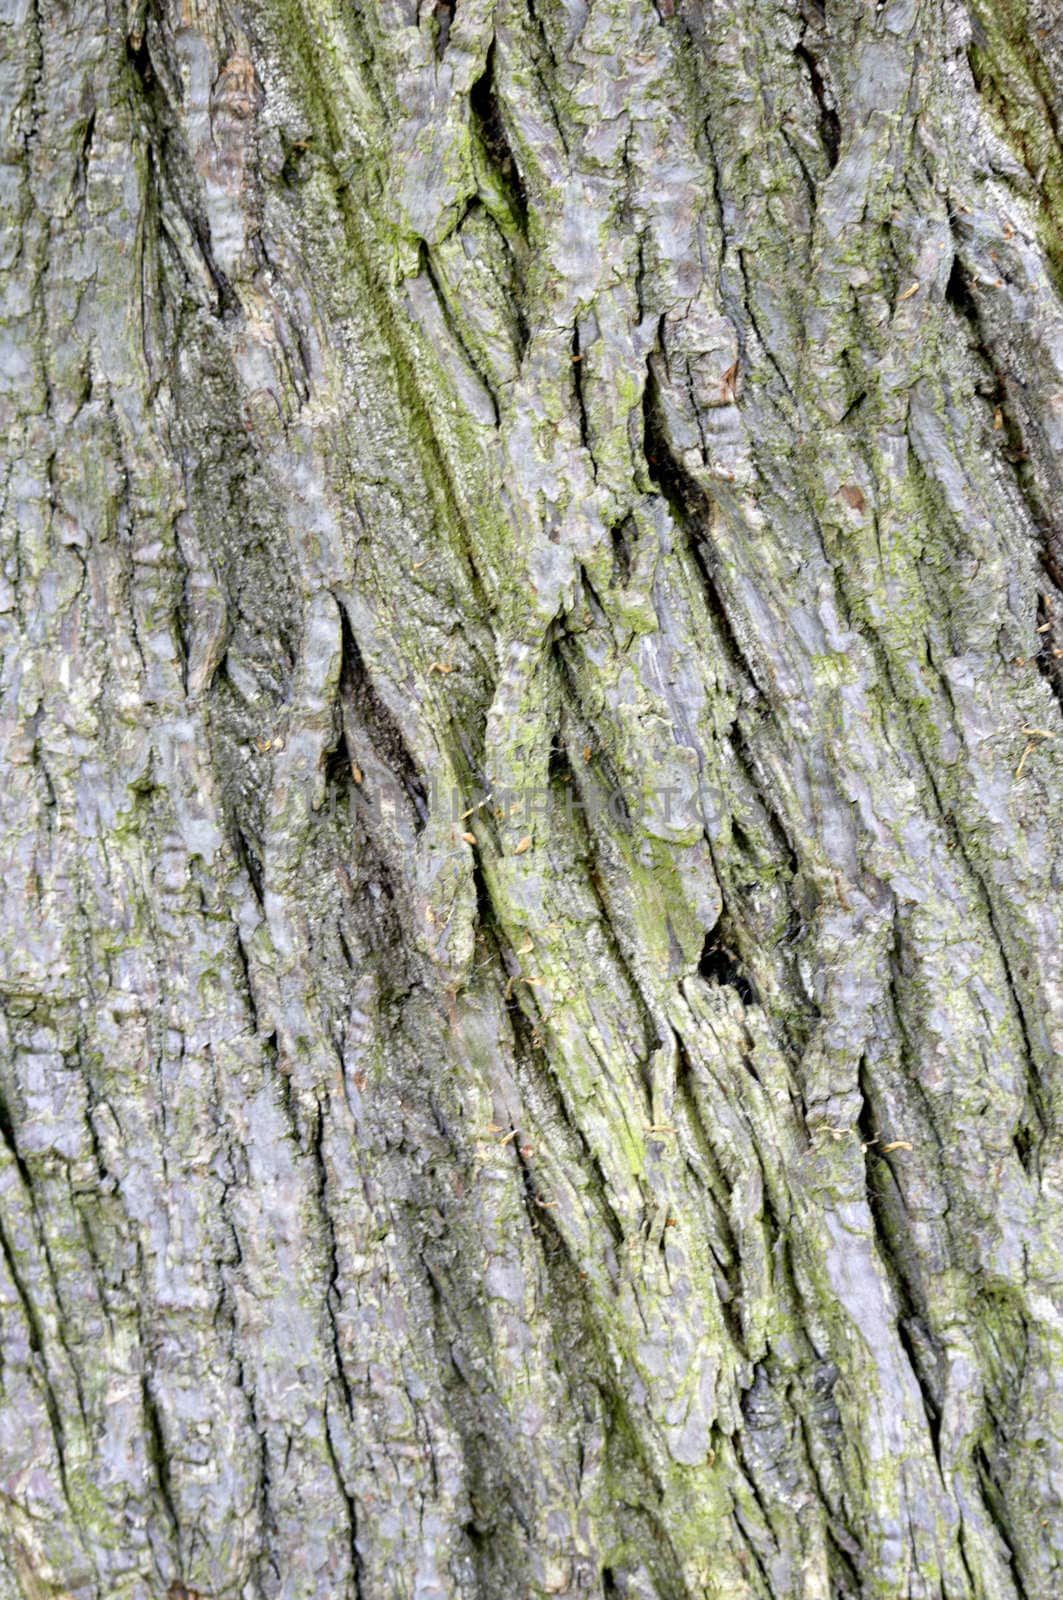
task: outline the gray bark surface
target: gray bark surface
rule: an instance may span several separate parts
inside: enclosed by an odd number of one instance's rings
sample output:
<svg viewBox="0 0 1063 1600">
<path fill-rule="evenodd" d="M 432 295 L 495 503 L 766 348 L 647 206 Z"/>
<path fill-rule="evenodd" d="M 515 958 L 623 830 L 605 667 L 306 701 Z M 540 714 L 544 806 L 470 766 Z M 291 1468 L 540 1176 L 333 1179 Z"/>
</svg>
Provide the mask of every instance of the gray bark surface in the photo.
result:
<svg viewBox="0 0 1063 1600">
<path fill-rule="evenodd" d="M 648 1600 L 1052 1600 L 1063 1592 L 1063 937 L 1063 717 L 1063 21 L 1057 0 L 419 0 L 4 0 L 0 37 L 3 242 L 0 523 L 0 1600 L 482 1600 L 586 1594 Z"/>
</svg>

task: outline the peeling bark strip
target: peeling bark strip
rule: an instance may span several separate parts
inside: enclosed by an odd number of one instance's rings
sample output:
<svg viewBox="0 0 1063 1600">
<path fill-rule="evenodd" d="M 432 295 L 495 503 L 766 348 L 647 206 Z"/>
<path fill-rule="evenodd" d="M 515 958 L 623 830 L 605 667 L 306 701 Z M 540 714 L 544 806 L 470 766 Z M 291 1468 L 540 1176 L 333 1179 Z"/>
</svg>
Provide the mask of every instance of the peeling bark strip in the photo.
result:
<svg viewBox="0 0 1063 1600">
<path fill-rule="evenodd" d="M 250 0 L 13 1 L 3 27 L 3 771 L 0 974 L 0 1600 L 302 1600 L 619 1595 L 645 1600 L 1050 1600 L 1063 1592 L 1061 766 L 1063 751 L 1063 27 L 1051 0 L 628 0 Z"/>
</svg>

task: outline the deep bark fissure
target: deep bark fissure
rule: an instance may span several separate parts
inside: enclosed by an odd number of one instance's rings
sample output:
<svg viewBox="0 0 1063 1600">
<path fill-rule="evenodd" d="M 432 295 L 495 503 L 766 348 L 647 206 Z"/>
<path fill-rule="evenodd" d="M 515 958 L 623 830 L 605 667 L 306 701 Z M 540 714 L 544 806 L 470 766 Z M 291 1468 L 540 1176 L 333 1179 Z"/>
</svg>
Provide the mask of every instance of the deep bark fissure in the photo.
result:
<svg viewBox="0 0 1063 1600">
<path fill-rule="evenodd" d="M 505 192 L 509 195 L 522 235 L 526 240 L 528 231 L 528 201 L 524 183 L 509 140 L 502 111 L 494 88 L 495 56 L 496 43 L 493 38 L 488 49 L 483 72 L 470 89 L 469 102 L 478 132 L 489 160 Z"/>
<path fill-rule="evenodd" d="M 807 69 L 810 87 L 819 111 L 820 133 L 830 171 L 837 165 L 841 143 L 841 128 L 833 96 L 828 90 L 820 65 L 803 37 L 794 49 L 794 53 Z"/>
<path fill-rule="evenodd" d="M 1028 461 L 1027 436 L 1014 394 L 987 338 L 976 299 L 964 275 L 959 251 L 954 257 L 946 294 L 970 329 L 977 353 L 989 375 L 986 398 L 996 407 L 994 425 L 1004 432 L 1010 460 L 1015 469 L 1015 480 L 1040 541 L 1040 558 L 1044 574 L 1056 593 L 1052 596 L 1042 595 L 1039 600 L 1039 623 L 1048 635 L 1032 657 L 1062 708 L 1063 698 L 1063 624 L 1056 615 L 1056 607 L 1063 619 L 1063 527 L 1053 518 L 1040 488 L 1024 465 Z"/>
</svg>

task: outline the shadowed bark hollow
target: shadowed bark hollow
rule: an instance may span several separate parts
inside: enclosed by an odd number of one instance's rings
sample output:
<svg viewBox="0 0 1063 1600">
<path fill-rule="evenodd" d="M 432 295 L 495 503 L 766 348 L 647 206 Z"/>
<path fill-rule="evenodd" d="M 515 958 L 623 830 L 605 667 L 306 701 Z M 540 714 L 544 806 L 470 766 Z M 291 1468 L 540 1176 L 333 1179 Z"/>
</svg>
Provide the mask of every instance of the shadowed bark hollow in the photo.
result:
<svg viewBox="0 0 1063 1600">
<path fill-rule="evenodd" d="M 0 1600 L 492 1600 L 591 1595 L 670 1600 L 1048 1600 L 1063 1594 L 1063 1030 L 1060 773 L 1063 733 L 1063 35 L 1054 0 L 6 0 L 0 30 L 3 207 L 0 946 Z"/>
</svg>

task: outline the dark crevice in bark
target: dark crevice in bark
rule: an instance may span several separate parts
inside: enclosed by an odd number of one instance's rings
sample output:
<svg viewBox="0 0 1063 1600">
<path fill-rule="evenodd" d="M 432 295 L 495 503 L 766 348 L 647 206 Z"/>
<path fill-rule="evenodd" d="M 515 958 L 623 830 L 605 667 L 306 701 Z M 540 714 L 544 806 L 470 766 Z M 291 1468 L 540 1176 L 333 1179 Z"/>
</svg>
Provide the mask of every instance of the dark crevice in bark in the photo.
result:
<svg viewBox="0 0 1063 1600">
<path fill-rule="evenodd" d="M 593 477 L 597 479 L 597 467 L 591 445 L 588 418 L 584 399 L 582 369 L 583 355 L 581 348 L 578 317 L 573 326 L 571 363 L 573 374 L 573 388 L 578 414 L 581 447 L 586 451 L 589 458 Z"/>
<path fill-rule="evenodd" d="M 538 11 L 535 0 L 526 0 L 527 12 L 541 47 L 550 63 L 552 69 L 556 72 L 559 64 L 557 55 L 551 43 L 547 29 Z"/>
<path fill-rule="evenodd" d="M 329 1203 L 330 1178 L 324 1151 L 325 1120 L 329 1109 L 327 1094 L 324 1103 L 318 1099 L 308 1144 L 314 1161 L 318 1215 L 323 1233 L 327 1262 L 327 1271 L 324 1292 L 324 1305 L 329 1324 L 334 1367 L 348 1416 L 353 1426 L 356 1421 L 352 1395 L 343 1355 L 336 1312 L 341 1296 L 339 1285 L 340 1273 L 335 1223 Z M 356 1530 L 352 1509 L 352 1550 Z M 343 1069 L 341 1060 L 339 1064 L 341 1075 Z"/>
<path fill-rule="evenodd" d="M 667 500 L 678 525 L 686 534 L 700 575 L 708 612 L 724 654 L 740 683 L 750 684 L 760 696 L 764 693 L 738 639 L 722 596 L 714 569 L 714 553 L 709 538 L 713 516 L 711 503 L 703 490 L 692 479 L 675 457 L 668 438 L 658 381 L 651 358 L 643 401 L 644 435 L 643 449 L 651 480 Z"/>
<path fill-rule="evenodd" d="M 365 235 L 364 200 L 353 190 L 350 178 L 342 173 L 339 165 L 345 142 L 331 96 L 329 72 L 316 58 L 313 49 L 299 36 L 303 47 L 300 65 L 308 80 L 314 102 L 323 108 L 318 125 L 329 148 L 335 201 L 352 254 L 352 264 L 359 289 L 376 312 L 376 322 L 391 360 L 398 397 L 408 417 L 417 421 L 413 431 L 419 445 L 424 482 L 438 488 L 444 525 L 456 555 L 462 560 L 476 601 L 477 615 L 490 619 L 493 609 L 476 565 L 461 509 L 462 497 L 454 481 L 454 466 L 425 388 L 410 369 L 406 350 L 397 333 L 393 306 L 375 268 Z M 491 90 L 493 43 L 481 81 L 488 123 L 493 127 L 492 107 L 497 111 Z M 366 58 L 372 62 L 372 50 L 366 46 Z M 524 195 L 518 171 L 516 181 Z"/>
<path fill-rule="evenodd" d="M 494 274 L 506 301 L 512 321 L 513 350 L 518 369 L 530 340 L 526 309 L 527 287 L 525 279 L 525 271 L 528 249 L 525 239 L 510 237 L 499 219 L 479 195 L 469 199 L 458 233 L 464 233 L 467 224 L 483 219 L 483 225 L 491 230 L 506 266 L 506 271 Z M 468 250 L 481 260 L 485 254 L 481 243 L 474 238 Z M 469 232 L 474 235 L 474 230 L 470 225 Z"/>
<path fill-rule="evenodd" d="M 784 395 L 791 404 L 795 404 L 794 389 L 764 333 L 754 308 L 752 286 L 758 279 L 755 271 L 751 274 L 746 258 L 747 252 L 740 248 L 735 252 L 743 287 L 743 301 L 746 317 L 767 359 L 780 381 Z M 741 368 L 745 370 L 747 362 L 744 340 L 741 344 Z"/>
<path fill-rule="evenodd" d="M 806 43 L 804 34 L 799 43 L 795 46 L 794 53 L 807 69 L 811 89 L 819 110 L 819 131 L 829 167 L 832 171 L 837 164 L 841 140 L 841 128 L 834 95 L 829 89 L 817 60 Z"/>
<path fill-rule="evenodd" d="M 37 1192 L 33 1186 L 30 1173 L 17 1144 L 12 1118 L 5 1098 L 0 1095 L 0 1138 L 13 1161 L 21 1182 L 45 1266 L 56 1311 L 56 1331 L 59 1344 L 67 1358 L 75 1389 L 81 1422 L 87 1422 L 83 1383 L 76 1351 L 70 1349 L 68 1312 L 64 1304 L 62 1283 L 56 1271 L 49 1242 L 46 1220 L 41 1217 Z M 16 1267 L 13 1247 L 0 1215 L 0 1246 L 26 1319 L 29 1345 L 38 1359 L 47 1409 L 55 1440 L 60 1470 L 65 1476 L 65 1435 L 48 1368 L 43 1329 L 36 1307 Z M 84 1071 L 79 1056 L 77 1065 Z M 3 1364 L 0 1358 L 0 1376 Z"/>
<path fill-rule="evenodd" d="M 932 763 L 924 755 L 917 739 L 914 746 L 919 751 L 927 780 L 942 819 L 953 839 L 981 907 L 999 957 L 1009 1000 L 1022 1041 L 1029 1123 L 1016 1128 L 1015 1150 L 1027 1175 L 1040 1175 L 1040 1150 L 1052 1129 L 1050 1111 L 1041 1083 L 1039 1062 L 1033 1046 L 1021 991 L 1014 973 L 1008 940 L 989 883 L 969 851 L 965 837 L 939 793 Z"/>
<path fill-rule="evenodd" d="M 1043 593 L 1038 598 L 1038 633 L 1044 642 L 1039 653 L 1038 665 L 1046 677 L 1060 707 L 1063 712 L 1063 571 L 1050 551 L 1046 557 L 1046 568 L 1056 593 L 1051 595 Z"/>
<path fill-rule="evenodd" d="M 209 225 L 198 200 L 200 186 L 179 132 L 179 118 L 170 101 L 163 79 L 175 75 L 157 73 L 145 36 L 136 47 L 126 47 L 131 83 L 140 106 L 141 118 L 147 138 L 147 168 L 150 185 L 157 196 L 160 228 L 167 231 L 167 207 L 172 206 L 178 211 L 194 242 L 215 291 L 214 314 L 221 319 L 239 312 L 239 300 L 226 275 L 217 266 L 212 249 Z"/>
<path fill-rule="evenodd" d="M 582 1166 L 589 1179 L 598 1205 L 599 1216 L 609 1235 L 614 1251 L 619 1252 L 623 1248 L 624 1230 L 609 1198 L 609 1186 L 601 1162 L 578 1123 L 572 1118 L 540 1040 L 538 1018 L 530 1017 L 519 1002 L 506 1008 L 513 1035 L 516 1061 L 534 1086 L 536 1094 L 564 1129 L 567 1137 L 580 1152 Z"/>
<path fill-rule="evenodd" d="M 234 1339 L 233 1352 L 237 1387 L 244 1399 L 253 1439 L 254 1497 L 261 1528 L 276 1537 L 277 1525 L 271 1494 L 273 1484 L 269 1466 L 269 1445 L 266 1431 L 260 1424 L 253 1387 L 247 1383 L 244 1365 Z M 264 1569 L 279 1577 L 276 1557 L 268 1546 L 260 1552 L 255 1564 L 260 1574 Z"/>
<path fill-rule="evenodd" d="M 528 1076 L 543 1104 L 581 1151 L 586 1171 L 592 1178 L 600 1204 L 601 1217 L 611 1235 L 614 1247 L 620 1249 L 623 1239 L 623 1228 L 610 1203 L 606 1178 L 600 1162 L 579 1125 L 571 1116 L 543 1046 L 534 992 L 519 982 L 521 961 L 506 939 L 502 924 L 496 915 L 484 875 L 479 863 L 474 863 L 473 870 L 480 930 L 489 960 L 480 964 L 493 966 L 499 976 L 505 1014 L 512 1032 L 515 1060 Z M 635 982 L 621 965 L 630 982 Z M 500 975 L 504 973 L 508 976 L 504 983 Z"/>
<path fill-rule="evenodd" d="M 248 880 L 260 910 L 264 903 L 264 869 L 260 850 L 255 846 L 234 816 L 232 822 L 234 844 L 239 861 L 247 874 Z"/>
<path fill-rule="evenodd" d="M 840 1465 L 841 1418 L 832 1394 L 838 1378 L 837 1369 L 826 1363 L 817 1363 L 814 1370 L 810 1400 L 816 1427 L 818 1449 L 813 1443 L 813 1427 L 810 1418 L 797 1409 L 797 1421 L 809 1470 L 824 1511 L 824 1527 L 829 1578 L 831 1583 L 830 1600 L 860 1600 L 864 1592 L 860 1574 L 865 1565 L 861 1549 L 848 1524 L 843 1506 L 821 1469 L 817 1454 L 824 1449 L 829 1453 L 835 1472 Z"/>
<path fill-rule="evenodd" d="M 443 287 L 433 266 L 430 249 L 423 240 L 420 249 L 421 268 L 428 278 L 441 311 L 446 328 L 460 351 L 468 367 L 482 386 L 491 403 L 495 428 L 500 425 L 501 415 L 498 395 L 483 364 L 475 357 L 466 340 Z"/>
<path fill-rule="evenodd" d="M 1002 1490 L 997 1473 L 983 1445 L 977 1445 L 974 1454 L 974 1461 L 982 1491 L 982 1499 L 1007 1558 L 1018 1600 L 1042 1600 L 1041 1595 L 1029 1591 L 1024 1582 L 1020 1565 L 1012 1539 L 1005 1496 Z"/>
<path fill-rule="evenodd" d="M 1023 1041 L 1023 1060 L 1027 1091 L 1027 1107 L 1037 1134 L 1024 1133 L 1015 1148 L 1027 1173 L 1039 1171 L 1039 1150 L 1050 1131 L 1049 1108 L 1040 1083 L 1040 1064 L 1034 1050 L 1021 989 L 1016 980 L 1006 931 L 993 892 L 992 880 L 979 864 L 968 838 L 940 787 L 944 776 L 910 712 L 908 699 L 899 689 L 894 677 L 893 659 L 875 629 L 866 626 L 861 630 L 877 661 L 888 693 L 888 707 L 904 729 L 911 754 L 916 758 L 935 807 L 937 821 L 963 865 L 968 882 L 981 909 L 998 954 L 1015 1020 Z"/>
<path fill-rule="evenodd" d="M 817 901 L 809 883 L 803 878 L 797 854 L 772 793 L 773 784 L 752 751 L 739 719 L 727 730 L 727 745 L 739 780 L 731 797 L 731 847 L 711 846 L 713 865 L 724 902 L 723 928 L 714 930 L 713 937 L 720 937 L 757 1004 L 763 1004 L 773 1018 L 788 1058 L 795 1062 L 801 1060 L 819 1015 L 814 997 L 808 993 L 800 969 L 801 946 L 813 924 Z M 789 907 L 785 926 L 780 932 L 778 910 L 767 888 L 784 885 Z M 755 830 L 756 846 L 747 828 Z"/>
<path fill-rule="evenodd" d="M 547 71 L 542 70 L 541 59 L 535 59 L 533 51 L 534 75 L 555 128 L 566 160 L 570 158 L 570 150 L 557 102 L 559 97 L 552 84 L 557 82 L 561 67 L 558 55 L 551 42 L 547 28 L 537 8 L 535 0 L 526 0 L 527 11 L 542 53 L 549 65 Z"/>
<path fill-rule="evenodd" d="M 145 1424 L 145 1443 L 147 1456 L 153 1471 L 160 1499 L 171 1527 L 175 1548 L 180 1548 L 180 1527 L 173 1492 L 169 1461 L 159 1409 L 151 1388 L 149 1376 L 145 1373 L 141 1377 L 141 1390 L 142 1412 Z"/>
<path fill-rule="evenodd" d="M 463 1488 L 471 1514 L 461 1525 L 477 1578 L 476 1594 L 495 1594 L 504 1581 L 523 1588 L 527 1581 L 526 1571 L 531 1518 L 522 1442 L 515 1434 L 490 1361 L 484 1361 L 481 1352 L 492 1344 L 479 1280 L 453 1251 L 438 1246 L 419 1254 L 431 1304 L 431 1331 L 448 1417 L 460 1440 Z"/>
<path fill-rule="evenodd" d="M 565 634 L 556 633 L 556 642 L 559 647 L 567 635 L 571 638 L 573 631 L 570 619 L 578 619 L 580 614 L 579 596 L 580 590 L 586 599 L 590 618 L 596 628 L 612 628 L 612 623 L 608 613 L 585 565 L 581 563 L 579 567 L 579 577 L 580 589 L 576 596 L 576 602 L 571 611 L 564 620 Z M 586 624 L 586 615 L 582 620 Z"/>
<path fill-rule="evenodd" d="M 354 765 L 347 743 L 345 730 L 340 726 L 334 747 L 326 753 L 324 771 L 326 788 L 342 791 L 355 782 L 353 769 Z"/>
<path fill-rule="evenodd" d="M 26 157 L 30 157 L 37 142 L 43 107 L 40 93 L 45 74 L 45 21 L 42 15 L 41 0 L 32 0 L 28 10 L 32 19 L 32 64 L 27 96 L 29 113 L 25 132 L 22 137 L 22 152 Z"/>
<path fill-rule="evenodd" d="M 632 816 L 614 763 L 601 738 L 593 737 L 586 746 L 591 752 L 590 757 L 575 767 L 568 761 L 567 770 L 581 800 L 580 815 L 584 825 L 597 808 L 607 809 L 610 819 L 622 834 L 629 837 L 632 832 Z M 569 661 L 569 648 L 563 640 L 553 645 L 553 655 L 558 667 L 563 689 L 563 726 L 569 722 L 577 730 L 594 728 L 581 698 L 578 667 Z M 565 746 L 582 743 L 579 738 L 572 740 L 566 730 Z M 586 848 L 589 860 L 593 855 L 593 846 L 587 834 Z M 593 588 L 587 583 L 588 593 L 593 595 Z"/>
<path fill-rule="evenodd" d="M 533 1148 L 522 1143 L 522 1136 L 520 1132 L 512 1145 L 521 1180 L 521 1188 L 530 1229 L 535 1236 L 544 1260 L 564 1252 L 571 1265 L 571 1259 L 563 1236 L 552 1218 L 550 1197 L 542 1191 L 536 1179 L 532 1158 Z"/>
<path fill-rule="evenodd" d="M 523 237 L 527 239 L 528 223 L 528 202 L 524 183 L 511 148 L 500 104 L 496 95 L 494 83 L 495 41 L 491 41 L 484 70 L 470 90 L 470 105 L 475 127 L 488 158 L 504 190 L 509 197 Z"/>
<path fill-rule="evenodd" d="M 341 620 L 342 655 L 340 679 L 341 701 L 345 696 L 355 709 L 359 720 L 365 727 L 372 750 L 385 761 L 412 804 L 416 832 L 422 832 L 429 813 L 427 789 L 414 758 L 409 750 L 397 721 L 373 686 L 365 665 L 351 625 L 347 609 L 338 595 Z"/>
<path fill-rule="evenodd" d="M 830 1600 L 860 1600 L 865 1591 L 861 1583 L 853 1557 L 840 1541 L 837 1531 L 832 1524 L 828 1524 L 826 1531 L 826 1548 L 829 1577 L 831 1585 Z M 853 1541 L 853 1549 L 859 1553 Z"/>
<path fill-rule="evenodd" d="M 792 158 L 800 171 L 810 203 L 814 206 L 818 189 L 817 184 L 797 143 L 787 130 L 782 128 L 782 136 Z"/>
<path fill-rule="evenodd" d="M 625 587 L 630 581 L 633 564 L 633 554 L 638 535 L 633 518 L 629 515 L 613 525 L 610 530 L 612 553 L 612 582 L 615 587 Z"/>
<path fill-rule="evenodd" d="M 867 400 L 867 389 L 861 388 L 847 406 L 840 419 L 838 426 L 841 427 L 849 423 L 857 416 Z"/>
<path fill-rule="evenodd" d="M 784 817 L 771 792 L 771 786 L 760 771 L 742 719 L 739 715 L 727 728 L 727 739 L 736 767 L 762 815 L 778 861 L 791 883 L 797 884 L 800 873 L 800 863 L 797 848 L 787 829 Z M 741 807 L 736 803 L 732 808 L 732 840 L 741 852 L 744 829 L 737 815 Z M 794 914 L 806 921 L 812 916 L 814 905 L 797 903 L 794 907 Z M 754 727 L 757 720 L 756 711 L 752 709 L 747 721 Z"/>
<path fill-rule="evenodd" d="M 903 1195 L 891 1167 L 889 1156 L 880 1152 L 883 1124 L 889 1113 L 879 1103 L 866 1058 L 861 1059 L 858 1079 L 863 1101 L 856 1129 L 865 1148 L 866 1191 L 879 1257 L 885 1267 L 897 1307 L 897 1333 L 919 1387 L 931 1440 L 940 1466 L 940 1429 L 942 1404 L 941 1351 L 930 1329 L 914 1243 L 910 1232 Z M 931 1352 L 939 1370 L 935 1372 L 928 1365 L 927 1356 Z"/>
<path fill-rule="evenodd" d="M 127 59 L 132 70 L 142 89 L 151 92 L 156 86 L 156 77 L 145 32 L 127 39 L 126 46 Z"/>
<path fill-rule="evenodd" d="M 337 1487 L 345 1507 L 347 1524 L 347 1535 L 351 1564 L 351 1575 L 355 1600 L 362 1600 L 364 1591 L 361 1579 L 362 1560 L 358 1547 L 358 1517 L 355 1499 L 348 1487 L 332 1436 L 327 1402 L 323 1411 L 322 1422 L 328 1456 Z"/>
<path fill-rule="evenodd" d="M 1063 711 L 1063 526 L 1025 464 L 1029 459 L 1028 431 L 1019 412 L 1023 405 L 998 362 L 958 252 L 954 254 L 946 291 L 946 299 L 966 321 L 975 353 L 989 375 L 983 392 L 996 409 L 996 417 L 1005 440 L 1007 456 L 1015 470 L 1014 477 L 1039 538 L 1039 559 L 1047 580 L 1056 593 L 1039 597 L 1038 625 L 1045 626 L 1042 642 L 1033 659 Z"/>
<path fill-rule="evenodd" d="M 677 1062 L 676 1075 L 676 1094 L 685 1111 L 691 1145 L 686 1160 L 704 1203 L 710 1209 L 717 1240 L 710 1233 L 708 1243 L 718 1270 L 717 1285 L 721 1310 L 737 1349 L 744 1348 L 738 1310 L 741 1292 L 740 1252 L 727 1206 L 731 1186 L 711 1137 L 712 1120 L 704 1114 L 700 1101 L 701 1090 L 685 1040 L 676 1033 Z"/>
<path fill-rule="evenodd" d="M 933 1100 L 920 1082 L 918 1042 L 913 1033 L 904 1000 L 913 977 L 911 964 L 907 959 L 902 922 L 895 908 L 893 922 L 893 935 L 888 957 L 889 965 L 889 981 L 888 1002 L 899 1051 L 899 1066 L 907 1084 L 919 1106 L 924 1124 L 935 1142 L 935 1157 L 939 1170 L 946 1168 L 947 1154 Z"/>
<path fill-rule="evenodd" d="M 0 1094 L 0 1138 L 13 1161 L 27 1196 L 31 1200 L 33 1195 L 30 1173 L 18 1147 L 13 1120 L 5 1097 Z"/>
<path fill-rule="evenodd" d="M 316 153 L 313 140 L 293 138 L 282 128 L 279 132 L 282 154 L 282 162 L 276 181 L 285 190 L 296 191 L 311 177 L 315 166 L 314 158 Z"/>
<path fill-rule="evenodd" d="M 444 59 L 452 23 L 457 9 L 456 0 L 435 0 L 433 11 L 436 30 L 435 51 L 437 60 Z"/>
<path fill-rule="evenodd" d="M 745 972 L 740 958 L 729 945 L 729 919 L 724 915 L 706 936 L 698 966 L 699 975 L 707 982 L 733 987 L 744 1005 L 757 1003 L 755 987 Z"/>
<path fill-rule="evenodd" d="M 28 1345 L 33 1356 L 54 1443 L 59 1480 L 64 1496 L 69 1502 L 67 1478 L 65 1428 L 62 1414 L 53 1387 L 49 1371 L 43 1330 L 37 1309 L 24 1280 L 8 1230 L 0 1216 L 0 1248 L 26 1324 Z"/>
<path fill-rule="evenodd" d="M 979 1586 L 967 1550 L 967 1536 L 965 1519 L 961 1510 L 959 1533 L 957 1541 L 957 1549 L 965 1577 L 972 1595 L 978 1595 Z M 949 1600 L 946 1595 L 943 1600 Z"/>
<path fill-rule="evenodd" d="M 576 835 L 578 851 L 587 864 L 587 880 L 594 894 L 599 913 L 601 931 L 615 968 L 625 979 L 632 1003 L 640 1018 L 643 1030 L 643 1053 L 639 1059 L 648 1094 L 652 1101 L 652 1086 L 649 1081 L 649 1061 L 661 1043 L 658 1027 L 648 1005 L 630 954 L 624 947 L 617 918 L 610 904 L 602 868 L 601 855 L 587 811 L 580 807 L 572 815 L 573 829 Z M 568 756 L 567 745 L 563 741 L 556 746 L 552 755 L 555 782 L 561 793 L 580 792 L 586 807 L 591 797 L 580 790 L 579 777 Z M 612 804 L 614 796 L 610 796 L 610 815 L 616 815 Z M 560 660 L 562 654 L 560 646 L 555 646 L 555 653 Z"/>
<path fill-rule="evenodd" d="M 754 1563 L 754 1574 L 760 1585 L 760 1600 L 773 1600 L 774 1588 L 771 1578 L 769 1564 L 771 1558 L 770 1543 L 770 1522 L 744 1449 L 743 1433 L 740 1429 L 731 1439 L 736 1463 L 762 1524 L 758 1527 L 743 1506 L 736 1505 L 734 1515 L 736 1524 L 742 1536 L 745 1548 Z"/>
<path fill-rule="evenodd" d="M 1061 99 L 1050 69 L 1037 47 L 1034 28 L 1024 6 L 1001 5 L 994 0 L 976 0 L 972 7 L 972 41 L 967 54 L 974 84 L 986 105 L 990 107 L 1008 142 L 1024 166 L 1041 209 L 1046 261 L 1058 290 L 1063 289 L 1063 233 L 1060 226 L 1060 202 L 1063 195 L 1063 126 L 1056 111 Z"/>
<path fill-rule="evenodd" d="M 476 603 L 476 614 L 488 620 L 494 611 L 476 562 L 476 552 L 469 539 L 462 504 L 462 496 L 454 481 L 454 467 L 427 391 L 410 368 L 405 349 L 396 334 L 394 314 L 366 252 L 366 247 L 360 231 L 361 217 L 356 200 L 348 186 L 338 185 L 336 195 L 348 237 L 357 258 L 365 293 L 377 306 L 380 326 L 393 367 L 399 399 L 411 417 L 417 418 L 416 436 L 422 443 L 422 462 L 425 484 L 439 486 L 443 524 L 455 554 L 462 562 Z M 320 93 L 325 93 L 319 77 L 314 78 Z M 336 131 L 331 129 L 335 148 Z"/>
</svg>

